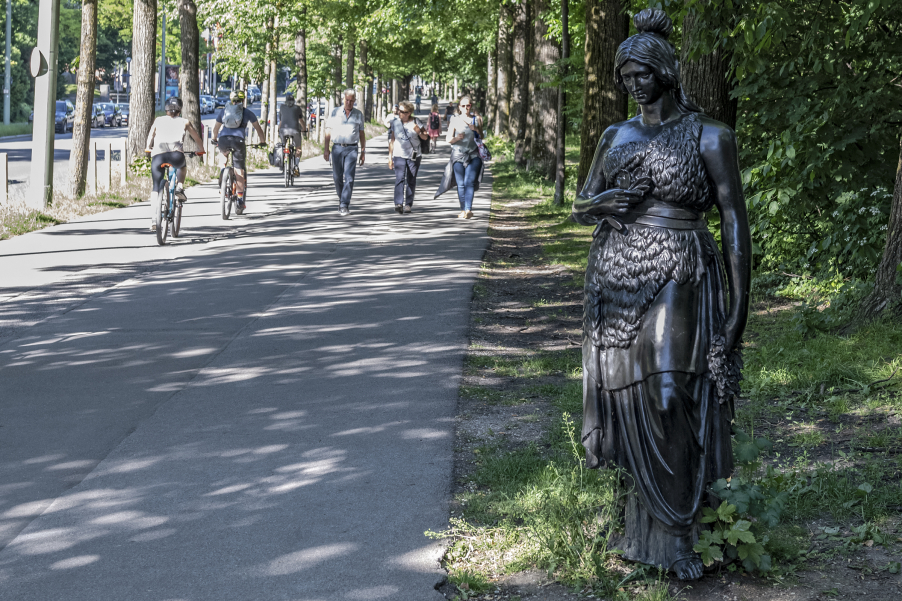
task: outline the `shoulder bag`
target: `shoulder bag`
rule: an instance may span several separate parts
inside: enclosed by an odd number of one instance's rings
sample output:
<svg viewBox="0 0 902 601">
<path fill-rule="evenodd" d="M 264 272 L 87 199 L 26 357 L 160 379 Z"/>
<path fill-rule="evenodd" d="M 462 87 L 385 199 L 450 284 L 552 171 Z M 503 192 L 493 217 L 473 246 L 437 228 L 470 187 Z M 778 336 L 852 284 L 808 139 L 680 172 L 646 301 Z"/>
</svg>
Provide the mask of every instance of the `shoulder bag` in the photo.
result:
<svg viewBox="0 0 902 601">
<path fill-rule="evenodd" d="M 485 162 L 492 160 L 492 156 L 490 152 L 484 143 L 479 135 L 478 131 L 474 130 L 474 141 L 477 147 L 478 153 L 481 159 Z M 474 115 L 472 119 L 472 124 L 475 129 L 476 127 L 476 116 Z"/>
</svg>

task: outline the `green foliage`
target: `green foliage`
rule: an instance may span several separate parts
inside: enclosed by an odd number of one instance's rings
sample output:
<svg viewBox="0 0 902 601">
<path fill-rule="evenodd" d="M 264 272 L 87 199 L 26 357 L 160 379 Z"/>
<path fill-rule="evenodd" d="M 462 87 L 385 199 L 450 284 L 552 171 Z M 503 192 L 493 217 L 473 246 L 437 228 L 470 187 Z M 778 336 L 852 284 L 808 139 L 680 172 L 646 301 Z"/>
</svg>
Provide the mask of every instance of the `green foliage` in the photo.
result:
<svg viewBox="0 0 902 601">
<path fill-rule="evenodd" d="M 894 82 L 902 67 L 902 15 L 895 0 L 839 0 L 835 2 L 795 1 L 735 2 L 729 0 L 689 3 L 667 0 L 663 3 L 678 23 L 688 10 L 698 15 L 698 33 L 689 43 L 694 57 L 718 47 L 730 54 L 735 82 L 734 96 L 739 100 L 738 136 L 743 180 L 759 266 L 764 269 L 837 271 L 845 277 L 870 278 L 884 245 L 892 184 L 898 157 L 899 125 L 902 120 L 902 89 Z"/>
<path fill-rule="evenodd" d="M 773 446 L 769 441 L 763 438 L 753 439 L 741 429 L 736 428 L 733 449 L 741 472 L 749 474 L 748 478 L 738 477 L 717 480 L 711 487 L 711 493 L 723 501 L 717 509 L 704 508 L 701 522 L 710 525 L 710 530 L 702 531 L 694 550 L 700 554 L 704 563 L 709 566 L 715 562 L 732 561 L 738 560 L 747 572 L 767 572 L 771 570 L 771 555 L 766 551 L 770 538 L 766 535 L 757 536 L 752 530 L 753 522 L 765 527 L 772 528 L 778 525 L 788 497 L 788 492 L 781 489 L 785 478 L 770 466 L 762 476 L 757 474 L 761 467 L 760 454 Z"/>
</svg>

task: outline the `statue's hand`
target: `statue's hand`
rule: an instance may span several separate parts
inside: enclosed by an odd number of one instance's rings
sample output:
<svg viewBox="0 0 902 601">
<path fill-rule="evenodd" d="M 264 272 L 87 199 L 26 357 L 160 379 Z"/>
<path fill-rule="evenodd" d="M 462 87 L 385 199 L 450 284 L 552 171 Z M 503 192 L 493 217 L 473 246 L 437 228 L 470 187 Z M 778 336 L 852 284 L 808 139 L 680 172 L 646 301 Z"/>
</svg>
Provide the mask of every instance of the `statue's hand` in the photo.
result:
<svg viewBox="0 0 902 601">
<path fill-rule="evenodd" d="M 586 212 L 591 215 L 597 216 L 610 215 L 624 215 L 635 205 L 641 203 L 644 199 L 645 189 L 626 189 L 614 188 L 605 191 L 591 199 L 591 203 Z"/>
</svg>

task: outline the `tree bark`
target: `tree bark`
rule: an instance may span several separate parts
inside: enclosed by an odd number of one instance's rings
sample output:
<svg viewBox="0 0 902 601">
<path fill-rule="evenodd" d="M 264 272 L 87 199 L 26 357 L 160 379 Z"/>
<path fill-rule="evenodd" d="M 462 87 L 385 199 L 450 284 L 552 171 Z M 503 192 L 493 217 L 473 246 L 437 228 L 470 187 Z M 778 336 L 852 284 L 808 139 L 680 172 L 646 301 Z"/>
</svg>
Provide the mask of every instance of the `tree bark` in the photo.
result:
<svg viewBox="0 0 902 601">
<path fill-rule="evenodd" d="M 86 186 L 94 93 L 94 79 L 96 60 L 98 5 L 97 0 L 83 0 L 82 9 L 80 56 L 77 77 L 77 90 L 75 108 L 75 117 L 72 133 L 72 150 L 70 156 L 70 168 L 67 195 L 73 199 L 84 195 Z"/>
<path fill-rule="evenodd" d="M 547 179 L 554 180 L 556 164 L 557 100 L 557 91 L 552 87 L 542 87 L 551 81 L 547 74 L 560 57 L 560 49 L 554 41 L 546 38 L 549 26 L 540 18 L 547 8 L 547 0 L 536 0 L 535 7 L 536 19 L 534 29 L 535 57 L 538 68 L 536 72 L 537 79 L 532 104 L 535 110 L 531 157 L 533 167 Z"/>
<path fill-rule="evenodd" d="M 517 118 L 515 138 L 515 152 L 514 156 L 516 164 L 524 166 L 526 162 L 526 157 L 532 136 L 531 128 L 534 121 L 532 107 L 535 97 L 535 42 L 533 38 L 533 25 L 532 20 L 534 16 L 533 5 L 530 1 L 526 6 L 526 19 L 523 28 L 520 33 L 524 41 L 524 49 L 525 53 L 522 80 L 518 82 L 518 96 L 523 98 L 522 107 Z M 513 124 L 514 115 L 512 110 L 511 120 Z"/>
<path fill-rule="evenodd" d="M 302 28 L 296 33 L 295 40 L 294 57 L 297 70 L 297 77 L 296 75 L 297 86 L 296 103 L 304 108 L 306 118 L 307 113 L 308 97 L 307 61 L 306 54 L 306 29 Z M 301 14 L 304 21 L 306 20 L 306 6 L 303 5 Z"/>
<path fill-rule="evenodd" d="M 373 91 L 374 79 L 373 72 L 368 62 L 368 49 L 366 40 L 360 40 L 360 56 L 361 68 L 365 76 L 365 83 L 363 92 L 364 96 L 363 106 L 364 118 L 367 122 L 373 119 Z"/>
<path fill-rule="evenodd" d="M 581 189 L 588 175 L 598 142 L 606 129 L 613 124 L 627 120 L 628 97 L 615 88 L 613 77 L 616 49 L 627 38 L 629 30 L 629 18 L 622 10 L 623 6 L 621 0 L 586 0 L 586 15 L 585 66 L 583 105 L 583 117 L 580 142 L 580 160 L 577 172 L 577 190 Z"/>
<path fill-rule="evenodd" d="M 342 77 L 342 66 L 343 48 L 341 42 L 341 38 L 339 38 L 339 43 L 336 45 L 335 50 L 336 54 L 335 59 L 334 80 L 335 84 L 335 90 L 334 97 L 337 103 L 341 103 Z"/>
<path fill-rule="evenodd" d="M 569 0 L 562 0 L 562 30 L 561 57 L 562 65 L 559 78 L 562 82 L 558 88 L 557 127 L 556 138 L 556 165 L 555 184 L 554 205 L 562 205 L 564 196 L 565 174 L 566 125 L 564 111 L 566 104 L 566 94 L 563 82 L 567 75 L 567 67 L 566 62 L 569 57 L 570 38 L 569 33 Z"/>
<path fill-rule="evenodd" d="M 496 119 L 497 105 L 497 73 L 495 65 L 497 49 L 497 46 L 487 53 L 487 96 L 486 109 L 484 117 L 485 121 L 484 126 L 486 132 L 493 127 Z"/>
<path fill-rule="evenodd" d="M 270 62 L 269 58 L 273 52 L 272 39 L 274 24 L 274 18 L 270 18 L 266 24 L 265 38 L 269 40 L 265 45 L 264 66 L 263 82 L 261 88 L 261 122 L 265 123 L 268 113 L 268 109 L 270 102 L 270 88 L 269 84 L 270 78 Z"/>
<path fill-rule="evenodd" d="M 500 135 L 506 131 L 510 115 L 510 84 L 512 65 L 511 33 L 510 29 L 511 19 L 506 7 L 502 5 L 499 14 L 498 39 L 497 43 L 498 53 L 496 85 L 497 93 L 497 116 L 494 129 L 495 135 Z"/>
<path fill-rule="evenodd" d="M 730 93 L 733 88 L 729 74 L 731 54 L 719 47 L 713 52 L 692 61 L 688 60 L 691 39 L 695 28 L 696 15 L 688 13 L 683 22 L 683 38 L 681 58 L 681 74 L 682 86 L 687 93 L 705 112 L 709 116 L 735 129 L 737 116 L 738 99 L 730 99 Z"/>
<path fill-rule="evenodd" d="M 853 323 L 853 328 L 878 318 L 886 311 L 896 316 L 902 315 L 902 270 L 902 210 L 902 135 L 900 135 L 900 152 L 888 224 L 887 237 L 883 255 L 877 269 L 874 290 L 865 298 Z"/>
<path fill-rule="evenodd" d="M 180 78 L 181 96 L 183 103 L 182 116 L 188 120 L 199 134 L 202 133 L 199 98 L 200 91 L 199 82 L 199 32 L 197 24 L 197 9 L 194 0 L 179 0 L 179 16 L 181 39 L 181 59 Z M 186 150 L 203 150 L 194 148 L 194 140 L 187 141 Z M 190 157 L 188 161 L 200 165 L 201 157 Z"/>
<path fill-rule="evenodd" d="M 511 140 L 516 140 L 522 136 L 526 121 L 525 114 L 528 109 L 528 42 L 528 26 L 530 15 L 530 5 L 529 0 L 520 0 L 513 8 L 512 45 L 512 55 L 510 88 L 511 92 L 510 101 L 510 113 L 507 125 L 507 134 Z"/>
<path fill-rule="evenodd" d="M 135 0 L 133 10 L 133 30 L 131 74 L 130 120 L 128 138 L 128 153 L 132 160 L 143 158 L 146 139 L 154 120 L 155 110 L 154 80 L 156 73 L 156 63 L 155 59 L 157 8 L 157 0 Z"/>
<path fill-rule="evenodd" d="M 348 51 L 345 82 L 346 88 L 354 88 L 355 53 L 356 46 L 353 39 L 348 40 Z"/>
</svg>

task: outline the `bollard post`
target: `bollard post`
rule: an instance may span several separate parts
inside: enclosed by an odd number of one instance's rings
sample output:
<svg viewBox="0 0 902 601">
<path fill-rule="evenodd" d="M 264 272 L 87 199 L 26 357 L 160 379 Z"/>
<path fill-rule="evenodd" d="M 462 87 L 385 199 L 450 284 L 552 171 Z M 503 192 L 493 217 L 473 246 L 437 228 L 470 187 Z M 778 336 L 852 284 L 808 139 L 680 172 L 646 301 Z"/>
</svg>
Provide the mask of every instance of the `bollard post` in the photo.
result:
<svg viewBox="0 0 902 601">
<path fill-rule="evenodd" d="M 126 185 L 126 175 L 128 164 L 126 159 L 127 147 L 127 138 L 120 138 L 121 146 L 120 160 L 121 166 L 120 182 L 123 187 Z"/>
<path fill-rule="evenodd" d="M 107 168 L 104 172 L 105 181 L 104 182 L 106 189 L 108 192 L 112 190 L 112 172 L 113 168 L 112 157 L 112 144 L 110 140 L 104 143 L 105 160 L 107 164 Z"/>
<path fill-rule="evenodd" d="M 9 199 L 8 190 L 8 153 L 0 153 L 0 202 L 6 203 Z"/>
<path fill-rule="evenodd" d="M 92 180 L 92 191 L 95 196 L 98 194 L 97 159 L 97 142 L 93 140 L 89 142 L 89 174 Z"/>
</svg>

